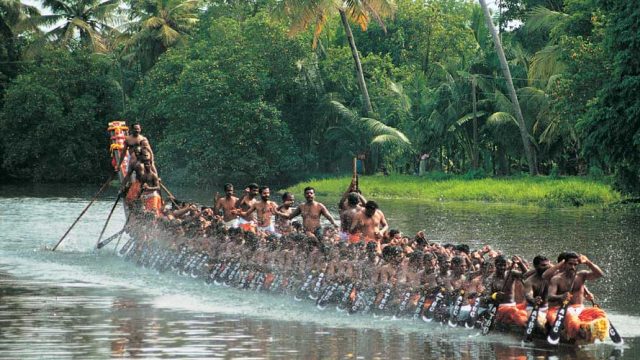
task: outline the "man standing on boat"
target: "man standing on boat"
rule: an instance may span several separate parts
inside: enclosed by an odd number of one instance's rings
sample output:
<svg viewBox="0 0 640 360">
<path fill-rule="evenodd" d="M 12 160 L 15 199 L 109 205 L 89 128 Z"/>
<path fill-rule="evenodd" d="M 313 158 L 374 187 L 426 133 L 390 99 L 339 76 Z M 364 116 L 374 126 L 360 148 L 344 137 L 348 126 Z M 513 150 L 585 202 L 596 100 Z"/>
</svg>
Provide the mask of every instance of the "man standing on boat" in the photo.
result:
<svg viewBox="0 0 640 360">
<path fill-rule="evenodd" d="M 214 207 L 214 214 L 219 215 L 222 211 L 223 220 L 227 228 L 233 228 L 237 227 L 237 216 L 234 212 L 238 201 L 238 199 L 234 194 L 234 187 L 232 183 L 228 183 L 224 185 L 225 196 L 220 198 L 216 200 Z"/>
<path fill-rule="evenodd" d="M 278 205 L 274 202 L 270 200 L 270 189 L 266 186 L 262 186 L 259 190 L 261 201 L 255 201 L 247 211 L 240 211 L 236 210 L 237 214 L 244 218 L 246 218 L 251 215 L 255 211 L 257 214 L 257 220 L 258 230 L 270 234 L 277 234 L 275 228 L 274 224 L 272 221 L 272 216 L 277 214 L 280 215 L 284 215 L 277 210 Z"/>
<path fill-rule="evenodd" d="M 293 231 L 291 221 L 287 218 L 294 210 L 293 206 L 295 201 L 294 195 L 286 191 L 282 196 L 283 203 L 277 209 L 282 215 L 276 214 L 276 231 L 281 234 L 284 235 L 291 233 Z"/>
<path fill-rule="evenodd" d="M 313 236 L 321 240 L 322 237 L 319 230 L 321 229 L 320 216 L 324 216 L 334 227 L 338 227 L 338 226 L 332 216 L 327 209 L 325 205 L 316 201 L 315 200 L 315 189 L 312 187 L 306 187 L 304 190 L 304 194 L 306 201 L 293 211 L 287 218 L 290 219 L 294 218 L 299 215 L 302 215 L 303 221 L 303 229 L 308 236 Z"/>
<path fill-rule="evenodd" d="M 245 212 L 251 208 L 257 201 L 256 197 L 257 197 L 259 193 L 259 189 L 258 184 L 252 183 L 247 186 L 247 191 L 236 203 L 236 209 L 241 212 Z M 238 219 L 238 227 L 239 227 L 246 231 L 255 231 L 255 216 L 250 213 L 245 216 L 240 215 Z M 237 210 L 235 214 L 240 214 Z"/>
<path fill-rule="evenodd" d="M 360 233 L 356 231 L 352 232 L 351 227 L 355 220 L 358 214 L 364 211 L 364 207 L 360 205 L 360 198 L 359 194 L 355 192 L 352 192 L 348 194 L 346 201 L 346 206 L 340 210 L 340 220 L 341 224 L 340 229 L 340 237 L 341 241 L 347 241 L 352 244 L 360 242 Z"/>
<path fill-rule="evenodd" d="M 141 124 L 134 124 L 131 129 L 130 134 L 126 137 L 125 142 L 125 147 L 123 153 L 124 155 L 128 150 L 130 157 L 129 159 L 130 169 L 139 161 L 142 161 L 142 159 L 138 159 L 138 154 L 144 149 L 148 151 L 148 155 L 150 162 L 150 170 L 157 174 L 157 170 L 155 166 L 153 152 L 151 148 L 150 144 L 147 138 L 141 134 Z"/>
<path fill-rule="evenodd" d="M 605 312 L 598 307 L 584 308 L 583 302 L 585 297 L 585 281 L 598 279 L 604 275 L 602 270 L 584 255 L 579 255 L 573 252 L 565 253 L 564 260 L 548 270 L 559 270 L 560 272 L 551 278 L 549 286 L 549 301 L 558 301 L 569 300 L 569 305 L 565 320 L 566 337 L 573 340 L 582 339 L 588 340 L 592 337 L 603 339 L 608 332 L 609 327 Z M 547 324 L 554 324 L 559 307 L 555 306 L 550 308 L 547 315 Z M 585 264 L 589 270 L 576 271 L 579 264 Z"/>
<path fill-rule="evenodd" d="M 351 234 L 358 231 L 367 243 L 373 241 L 379 244 L 384 235 L 388 230 L 388 226 L 384 213 L 378 209 L 378 204 L 372 200 L 366 202 L 364 211 L 358 212 L 354 219 L 350 229 Z"/>
</svg>

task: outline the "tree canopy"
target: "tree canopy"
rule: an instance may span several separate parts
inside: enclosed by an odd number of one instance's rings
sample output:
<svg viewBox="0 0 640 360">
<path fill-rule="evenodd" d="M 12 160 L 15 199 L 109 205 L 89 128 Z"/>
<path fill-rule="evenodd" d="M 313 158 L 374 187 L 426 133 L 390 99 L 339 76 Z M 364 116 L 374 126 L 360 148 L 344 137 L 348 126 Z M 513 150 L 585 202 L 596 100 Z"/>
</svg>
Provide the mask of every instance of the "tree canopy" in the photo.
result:
<svg viewBox="0 0 640 360">
<path fill-rule="evenodd" d="M 463 0 L 337 2 L 333 1 L 275 1 L 231 2 L 212 0 L 79 1 L 42 0 L 47 16 L 18 0 L 0 1 L 0 127 L 5 135 L 0 144 L 3 180 L 52 181 L 92 181 L 105 176 L 108 141 L 103 132 L 108 121 L 118 119 L 141 123 L 155 150 L 163 178 L 190 183 L 218 183 L 227 179 L 283 182 L 315 174 L 333 174 L 347 171 L 355 154 L 366 156 L 367 170 L 373 172 L 383 167 L 400 173 L 416 173 L 420 157 L 427 154 L 429 171 L 501 176 L 522 174 L 533 163 L 543 175 L 613 175 L 619 188 L 632 193 L 640 191 L 640 105 L 637 97 L 640 74 L 638 55 L 640 10 L 630 2 L 619 0 L 505 0 L 495 18 L 505 56 L 502 66 L 479 3 Z M 513 88 L 505 78 L 504 66 L 510 70 Z M 520 106 L 522 120 L 514 106 L 514 92 Z M 522 138 L 532 144 L 529 157 Z"/>
</svg>

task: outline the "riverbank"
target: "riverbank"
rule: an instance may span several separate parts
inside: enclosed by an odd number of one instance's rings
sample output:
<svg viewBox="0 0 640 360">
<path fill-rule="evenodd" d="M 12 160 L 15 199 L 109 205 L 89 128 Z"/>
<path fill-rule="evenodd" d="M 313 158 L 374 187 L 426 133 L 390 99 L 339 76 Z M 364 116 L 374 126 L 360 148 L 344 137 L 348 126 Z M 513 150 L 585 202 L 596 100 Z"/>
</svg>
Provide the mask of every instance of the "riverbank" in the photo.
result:
<svg viewBox="0 0 640 360">
<path fill-rule="evenodd" d="M 548 207 L 565 207 L 589 205 L 607 205 L 621 200 L 621 195 L 606 183 L 582 177 L 551 178 L 542 176 L 534 177 L 467 179 L 460 177 L 441 179 L 403 175 L 392 175 L 390 176 L 361 176 L 359 180 L 360 187 L 366 196 L 372 198 L 419 199 L 427 201 L 475 201 L 532 205 Z M 344 177 L 305 181 L 283 190 L 297 194 L 301 194 L 306 186 L 315 187 L 317 193 L 324 196 L 341 196 L 352 178 Z"/>
</svg>

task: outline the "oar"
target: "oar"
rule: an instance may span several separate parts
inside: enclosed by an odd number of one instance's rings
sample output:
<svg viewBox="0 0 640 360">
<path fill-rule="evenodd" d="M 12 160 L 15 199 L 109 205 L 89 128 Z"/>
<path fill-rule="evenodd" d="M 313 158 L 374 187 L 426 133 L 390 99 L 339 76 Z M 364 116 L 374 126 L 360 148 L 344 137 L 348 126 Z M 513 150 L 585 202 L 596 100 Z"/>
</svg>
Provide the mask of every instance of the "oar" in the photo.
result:
<svg viewBox="0 0 640 360">
<path fill-rule="evenodd" d="M 621 336 L 618 332 L 613 325 L 609 319 L 609 335 L 611 339 L 614 343 L 618 345 L 622 345 L 624 342 L 623 338 Z M 595 307 L 600 308 L 600 305 L 596 303 L 592 298 L 591 300 L 592 306 Z"/>
<path fill-rule="evenodd" d="M 422 320 L 426 322 L 430 322 L 433 320 L 436 311 L 443 300 L 446 292 L 446 289 L 442 286 L 438 291 L 433 301 L 430 305 L 426 312 L 422 316 Z"/>
<path fill-rule="evenodd" d="M 497 294 L 492 294 L 491 299 L 492 297 L 493 301 L 490 305 L 488 312 L 488 318 L 483 322 L 481 331 L 482 335 L 487 335 L 493 327 L 497 313 L 499 305 L 498 301 L 495 295 Z M 514 267 L 515 267 L 515 260 L 512 264 L 506 277 L 501 292 L 504 293 Z"/>
<path fill-rule="evenodd" d="M 539 312 L 540 304 L 535 302 L 528 320 L 525 330 L 525 337 L 524 342 L 531 342 L 533 338 L 533 332 L 535 328 Z M 546 298 L 547 286 L 546 281 L 543 281 L 543 289 L 540 295 L 542 299 Z"/>
<path fill-rule="evenodd" d="M 525 330 L 525 337 L 524 341 L 527 342 L 531 342 L 533 338 L 533 331 L 534 331 L 539 312 L 539 304 L 536 303 L 532 309 L 532 311 L 527 322 L 527 324 Z"/>
<path fill-rule="evenodd" d="M 167 188 L 162 182 L 159 182 L 160 185 L 163 190 L 169 195 L 169 199 L 178 210 L 180 208 L 178 204 L 175 200 L 175 197 Z"/>
<path fill-rule="evenodd" d="M 102 241 L 97 244 L 97 248 L 100 249 L 107 245 L 114 239 L 120 235 L 124 232 L 124 229 L 121 229 L 121 230 L 117 232 L 109 237 Z"/>
<path fill-rule="evenodd" d="M 113 179 L 115 175 L 115 172 L 110 175 L 110 176 L 106 182 L 102 186 L 92 199 L 86 206 L 72 224 L 67 230 L 57 243 L 52 249 L 54 252 L 60 244 L 66 237 L 72 229 L 86 212 L 89 208 L 97 199 L 100 194 L 106 189 Z"/>
<path fill-rule="evenodd" d="M 115 201 L 111 209 L 103 227 L 100 234 L 96 244 L 97 249 L 101 249 L 104 245 L 100 246 L 102 237 L 103 236 L 106 229 L 114 211 L 116 207 L 122 196 L 122 192 L 119 192 Z"/>
<path fill-rule="evenodd" d="M 465 290 L 461 289 L 458 296 L 455 301 L 452 314 L 448 321 L 448 325 L 451 327 L 457 327 L 459 321 L 458 317 L 461 311 L 463 301 L 464 301 Z"/>
<path fill-rule="evenodd" d="M 547 338 L 548 343 L 552 345 L 558 345 L 560 338 L 560 331 L 564 324 L 566 316 L 567 309 L 570 301 L 569 298 L 563 300 L 561 308 L 558 311 L 555 321 Z M 576 276 L 575 273 L 569 290 L 569 294 L 572 294 L 573 288 L 575 281 Z"/>
</svg>

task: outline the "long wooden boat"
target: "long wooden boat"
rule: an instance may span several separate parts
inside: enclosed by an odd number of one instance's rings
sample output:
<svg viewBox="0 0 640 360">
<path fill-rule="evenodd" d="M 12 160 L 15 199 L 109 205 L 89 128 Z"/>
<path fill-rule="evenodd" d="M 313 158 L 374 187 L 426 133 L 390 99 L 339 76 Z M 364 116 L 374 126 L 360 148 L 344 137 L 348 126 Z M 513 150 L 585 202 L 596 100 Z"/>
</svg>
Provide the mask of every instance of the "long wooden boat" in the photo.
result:
<svg viewBox="0 0 640 360">
<path fill-rule="evenodd" d="M 536 345 L 547 344 L 548 331 L 539 324 L 545 321 L 542 313 L 533 316 L 522 305 L 514 306 L 496 305 L 490 296 L 467 296 L 463 293 L 447 293 L 443 288 L 427 289 L 395 289 L 390 286 L 374 288 L 348 279 L 332 282 L 325 281 L 325 275 L 321 270 L 302 274 L 284 273 L 275 268 L 249 266 L 234 258 L 223 258 L 210 249 L 195 245 L 197 241 L 176 243 L 172 233 L 159 228 L 154 216 L 134 212 L 125 205 L 127 220 L 124 230 L 130 237 L 116 252 L 124 259 L 145 268 L 154 269 L 160 273 L 172 271 L 211 285 L 225 287 L 231 286 L 248 291 L 276 293 L 292 297 L 297 301 L 312 302 L 321 312 L 331 308 L 346 314 L 369 314 L 375 317 L 388 317 L 455 327 L 475 335 L 498 331 L 508 333 L 527 341 L 535 341 Z M 577 309 L 569 309 L 565 315 L 569 320 L 559 332 L 558 344 L 574 346 L 604 341 L 608 334 L 615 343 L 621 344 L 622 340 L 613 327 L 604 312 L 597 307 L 586 308 L 578 315 L 571 315 Z M 110 122 L 108 129 L 111 135 L 111 146 L 112 164 L 123 182 L 130 162 L 123 150 L 128 128 L 123 121 Z M 237 230 L 230 230 L 224 238 L 213 238 L 212 241 L 232 241 L 253 235 Z M 107 238 L 102 247 L 112 240 Z M 558 309 L 549 309 L 555 313 Z"/>
</svg>

